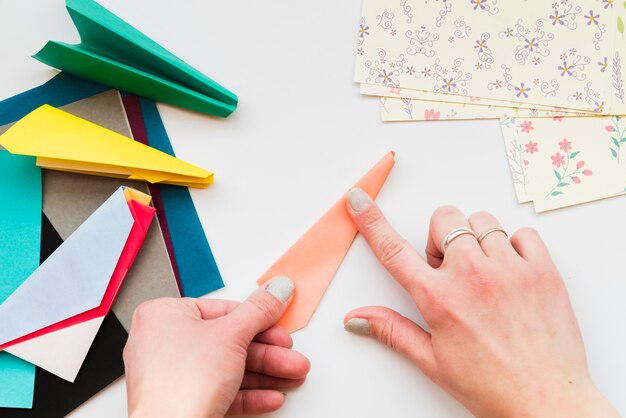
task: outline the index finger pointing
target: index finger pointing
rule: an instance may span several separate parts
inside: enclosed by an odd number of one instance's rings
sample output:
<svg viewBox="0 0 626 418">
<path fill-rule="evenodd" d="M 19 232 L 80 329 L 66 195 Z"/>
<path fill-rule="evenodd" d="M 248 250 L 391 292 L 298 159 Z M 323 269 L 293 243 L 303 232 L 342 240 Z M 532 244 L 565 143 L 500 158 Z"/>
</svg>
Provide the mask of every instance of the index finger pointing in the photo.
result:
<svg viewBox="0 0 626 418">
<path fill-rule="evenodd" d="M 433 270 L 405 239 L 396 232 L 388 222 L 374 201 L 362 189 L 356 188 L 348 191 L 348 210 L 355 224 L 380 262 L 401 285 L 413 295 L 415 291 L 422 288 L 423 281 Z"/>
</svg>

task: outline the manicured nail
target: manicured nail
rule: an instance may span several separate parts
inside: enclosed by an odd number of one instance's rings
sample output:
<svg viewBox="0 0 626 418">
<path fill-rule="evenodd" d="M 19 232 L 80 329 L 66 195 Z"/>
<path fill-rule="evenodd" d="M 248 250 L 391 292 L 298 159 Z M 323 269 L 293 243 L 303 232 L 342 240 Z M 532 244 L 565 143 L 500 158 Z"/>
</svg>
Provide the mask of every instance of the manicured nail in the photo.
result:
<svg viewBox="0 0 626 418">
<path fill-rule="evenodd" d="M 347 196 L 350 207 L 356 212 L 362 212 L 366 210 L 370 207 L 371 203 L 371 199 L 362 189 L 358 188 L 353 188 L 348 192 Z"/>
<path fill-rule="evenodd" d="M 291 297 L 294 291 L 295 287 L 294 283 L 286 276 L 280 276 L 275 278 L 266 286 L 265 290 L 284 303 Z"/>
<path fill-rule="evenodd" d="M 370 323 L 367 319 L 359 318 L 351 318 L 344 326 L 346 331 L 356 334 L 363 335 L 370 335 Z"/>
</svg>

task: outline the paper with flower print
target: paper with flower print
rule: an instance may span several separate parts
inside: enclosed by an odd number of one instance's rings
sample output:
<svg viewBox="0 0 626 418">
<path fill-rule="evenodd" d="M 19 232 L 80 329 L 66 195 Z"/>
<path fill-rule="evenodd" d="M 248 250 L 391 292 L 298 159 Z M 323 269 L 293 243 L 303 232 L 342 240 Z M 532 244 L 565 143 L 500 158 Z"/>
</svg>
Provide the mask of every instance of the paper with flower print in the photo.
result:
<svg viewBox="0 0 626 418">
<path fill-rule="evenodd" d="M 526 104 L 575 109 L 605 114 L 626 112 L 619 98 L 623 83 L 620 77 L 624 66 L 621 55 L 626 54 L 620 39 L 625 36 L 617 21 L 626 19 L 622 3 L 611 0 L 523 0 L 518 1 L 486 0 L 364 0 L 362 18 L 359 27 L 355 79 L 359 83 L 419 90 L 448 95 L 471 96 Z"/>
<path fill-rule="evenodd" d="M 567 112 L 557 108 L 550 110 L 505 107 L 484 105 L 479 102 L 475 104 L 460 104 L 454 103 L 391 97 L 381 97 L 381 119 L 386 122 L 397 121 L 417 121 L 450 120 L 495 119 L 518 117 L 546 117 L 550 118 L 555 117 L 576 116 L 585 115 L 589 116 L 593 113 Z"/>
<path fill-rule="evenodd" d="M 517 101 L 511 101 L 497 100 L 475 96 L 461 96 L 410 89 L 405 89 L 394 86 L 360 84 L 360 94 L 373 96 L 421 100 L 439 102 L 444 102 L 452 104 L 463 104 L 474 105 L 478 104 L 491 106 L 504 107 L 510 109 L 544 110 L 550 112 L 561 112 L 566 111 L 576 115 L 587 114 L 597 115 L 597 113 L 590 111 L 584 111 L 576 109 L 564 108 L 556 106 L 538 105 L 528 104 Z"/>
<path fill-rule="evenodd" d="M 615 116 L 567 118 L 514 118 L 501 120 L 501 124 L 507 155 L 516 192 L 520 203 L 532 201 L 537 212 L 541 212 L 620 195 L 626 193 L 626 119 Z"/>
</svg>

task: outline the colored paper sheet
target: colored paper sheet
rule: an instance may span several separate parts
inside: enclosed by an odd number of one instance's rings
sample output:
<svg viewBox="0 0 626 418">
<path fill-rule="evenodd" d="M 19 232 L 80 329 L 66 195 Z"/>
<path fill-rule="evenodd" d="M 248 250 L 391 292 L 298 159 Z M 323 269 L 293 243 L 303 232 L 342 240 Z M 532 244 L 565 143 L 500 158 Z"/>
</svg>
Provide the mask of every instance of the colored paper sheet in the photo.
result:
<svg viewBox="0 0 626 418">
<path fill-rule="evenodd" d="M 617 116 L 601 117 L 540 119 L 536 118 L 500 120 L 508 159 L 519 203 L 533 202 L 537 213 L 601 199 L 626 194 L 626 120 Z"/>
<path fill-rule="evenodd" d="M 69 13 L 81 37 L 81 45 L 72 45 L 51 41 L 33 57 L 44 63 L 67 72 L 111 86 L 117 89 L 196 111 L 222 117 L 226 117 L 235 110 L 238 100 L 235 95 L 181 60 L 140 32 L 98 4 L 90 0 L 67 0 L 66 5 Z"/>
<path fill-rule="evenodd" d="M 127 334 L 123 327 L 111 311 L 105 318 L 86 358 L 75 383 L 68 382 L 40 368 L 36 369 L 36 383 L 32 409 L 3 408 L 0 412 L 3 418 L 62 418 L 109 384 L 124 374 L 124 366 L 122 358 L 123 349 L 127 338 Z M 61 238 L 45 215 L 43 215 L 41 240 L 42 244 L 41 260 L 42 264 L 63 242 Z"/>
<path fill-rule="evenodd" d="M 428 121 L 451 120 L 494 119 L 517 117 L 576 117 L 588 115 L 597 115 L 594 113 L 540 105 L 533 106 L 518 102 L 509 102 L 501 100 L 494 100 L 477 97 L 447 95 L 438 93 L 408 89 L 404 89 L 394 86 L 360 84 L 360 92 L 364 95 L 381 97 L 381 119 L 386 122 L 397 121 Z"/>
<path fill-rule="evenodd" d="M 171 184 L 204 188 L 214 181 L 212 173 L 142 144 L 95 124 L 51 106 L 43 105 L 20 120 L 0 137 L 0 144 L 14 154 L 37 156 L 37 164 L 45 168 L 88 174 L 94 174 L 143 180 L 153 183 L 163 182 Z"/>
<path fill-rule="evenodd" d="M 467 96 L 453 95 L 420 90 L 399 88 L 393 85 L 382 85 L 360 84 L 360 90 L 361 94 L 373 96 L 412 99 L 430 102 L 442 102 L 451 104 L 466 105 L 477 105 L 497 107 L 512 109 L 522 109 L 539 111 L 554 112 L 589 113 L 594 114 L 596 112 L 589 112 L 561 107 L 542 105 L 531 105 L 517 101 L 497 100 L 474 96 Z"/>
<path fill-rule="evenodd" d="M 146 196 L 130 189 L 123 189 L 124 194 L 134 221 L 130 234 L 113 272 L 99 306 L 71 317 L 7 343 L 0 347 L 12 354 L 38 366 L 68 381 L 74 381 L 93 341 L 104 317 L 109 311 L 126 275 L 129 270 L 143 243 L 147 232 L 156 210 L 138 201 L 147 201 Z M 61 246 L 59 252 L 65 247 Z M 129 200 L 135 198 L 139 200 Z"/>
<path fill-rule="evenodd" d="M 4 150 L 0 150 L 0 196 L 4 197 L 0 206 L 0 306 L 38 266 L 40 256 L 42 189 L 41 170 L 35 166 L 32 157 L 14 156 Z M 34 366 L 7 353 L 0 352 L 0 407 L 9 407 L 28 408 L 32 407 L 35 373 Z"/>
<path fill-rule="evenodd" d="M 501 107 L 466 104 L 461 104 L 390 97 L 381 97 L 380 108 L 381 119 L 386 122 L 413 121 L 467 120 L 482 119 L 495 119 L 515 117 L 547 117 L 545 118 L 580 116 L 581 112 L 550 111 L 534 109 Z M 594 115 L 588 113 L 583 115 Z"/>
<path fill-rule="evenodd" d="M 89 97 L 91 97 L 109 90 L 109 87 L 80 78 L 75 77 L 66 73 L 60 73 L 42 85 L 7 99 L 0 101 L 0 126 L 15 122 L 45 103 L 55 107 L 61 107 Z"/>
<path fill-rule="evenodd" d="M 120 188 L 51 256 L 19 287 L 11 295 L 0 307 L 0 344 L 6 343 L 97 307 L 101 304 L 112 275 L 119 260 L 134 223 L 122 190 Z"/>
<path fill-rule="evenodd" d="M 172 245 L 179 272 L 182 295 L 190 297 L 199 297 L 223 287 L 223 281 L 205 234 L 189 191 L 185 188 L 171 186 L 162 184 L 158 186 L 167 224 L 171 233 Z M 146 134 L 149 145 L 170 155 L 175 155 L 156 105 L 153 101 L 141 98 L 140 104 Z M 130 121 L 134 132 L 141 132 L 140 121 L 136 118 Z"/>
<path fill-rule="evenodd" d="M 4 351 L 21 359 L 50 372 L 59 377 L 73 383 L 105 317 L 99 317 L 90 320 L 33 338 L 9 347 Z"/>
<path fill-rule="evenodd" d="M 27 409 L 32 407 L 35 382 L 35 366 L 25 361 L 7 353 L 0 353 L 0 408 L 25 408 Z"/>
<path fill-rule="evenodd" d="M 13 122 L 43 104 L 48 103 L 59 106 L 71 113 L 98 124 L 125 136 L 131 136 L 130 131 L 119 93 L 99 84 L 87 81 L 62 72 L 44 84 L 0 102 L 0 122 L 7 123 Z M 149 187 L 143 182 L 44 170 L 43 175 L 44 212 L 48 215 L 61 236 L 65 239 L 73 232 L 105 201 L 121 186 L 132 187 L 147 193 Z M 175 260 L 170 262 L 161 229 L 167 227 L 155 221 L 151 226 L 141 251 L 127 276 L 113 307 L 113 311 L 126 330 L 130 329 L 133 310 L 143 301 L 160 297 L 180 297 L 172 269 Z M 82 199 L 75 199 L 76 190 L 80 192 Z M 9 126 L 0 126 L 0 133 L 5 131 Z"/>
<path fill-rule="evenodd" d="M 277 276 L 286 275 L 292 279 L 296 288 L 292 302 L 279 323 L 291 333 L 306 326 L 343 260 L 356 236 L 357 230 L 352 221 L 346 207 L 346 199 L 345 195 L 327 212 L 273 265 L 256 281 L 260 285 Z M 359 187 L 368 193 L 372 198 L 376 198 L 394 165 L 394 153 L 390 152 L 356 183 L 354 187 Z"/>
<path fill-rule="evenodd" d="M 42 185 L 40 169 L 34 165 L 34 158 L 14 155 L 4 150 L 0 150 L 0 194 L 3 198 L 0 207 L 0 302 L 4 302 L 39 265 L 40 239 L 41 231 Z"/>
<path fill-rule="evenodd" d="M 406 1 L 390 4 L 384 0 L 365 0 L 358 35 L 355 80 L 360 83 L 426 91 L 453 96 L 480 97 L 492 100 L 519 101 L 525 104 L 555 106 L 601 113 L 624 113 L 626 109 L 623 78 L 624 50 L 623 22 L 626 17 L 626 9 L 621 3 L 605 2 L 592 7 L 584 0 L 572 0 L 559 4 L 537 0 L 504 3 L 495 1 L 467 2 L 429 2 L 417 8 Z"/>
</svg>

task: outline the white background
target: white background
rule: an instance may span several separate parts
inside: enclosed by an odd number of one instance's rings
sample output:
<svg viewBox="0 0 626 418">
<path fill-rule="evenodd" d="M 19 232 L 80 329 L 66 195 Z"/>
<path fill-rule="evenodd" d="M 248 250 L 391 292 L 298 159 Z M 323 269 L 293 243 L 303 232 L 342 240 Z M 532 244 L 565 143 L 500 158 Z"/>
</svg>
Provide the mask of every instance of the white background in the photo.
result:
<svg viewBox="0 0 626 418">
<path fill-rule="evenodd" d="M 383 124 L 379 120 L 377 99 L 361 97 L 351 79 L 361 3 L 357 0 L 273 1 L 159 0 L 101 0 L 102 4 L 202 71 L 240 95 L 240 107 L 225 121 L 165 106 L 160 107 L 177 156 L 216 172 L 215 186 L 192 194 L 227 287 L 211 296 L 242 299 L 255 288 L 255 281 L 333 202 L 390 149 L 397 151 L 396 165 L 378 200 L 390 220 L 421 252 L 424 248 L 430 214 L 439 205 L 454 204 L 468 214 L 481 209 L 495 213 L 510 232 L 526 224 L 537 228 L 547 242 L 566 281 L 585 338 L 591 371 L 597 384 L 622 413 L 626 414 L 625 380 L 626 310 L 626 222 L 624 198 L 617 198 L 536 216 L 531 205 L 517 205 L 497 121 Z M 463 408 L 420 374 L 408 361 L 373 341 L 343 332 L 342 317 L 350 308 L 372 304 L 388 305 L 419 321 L 417 312 L 404 292 L 375 261 L 362 239 L 358 237 L 308 327 L 294 335 L 295 348 L 307 354 L 313 363 L 307 384 L 289 395 L 285 407 L 273 417 L 470 417 Z M 5 98 L 45 82 L 54 72 L 30 57 L 48 40 L 79 41 L 61 0 L 0 1 L 0 97 Z M 72 414 L 72 418 L 126 417 L 125 384 L 120 380 Z"/>
</svg>

